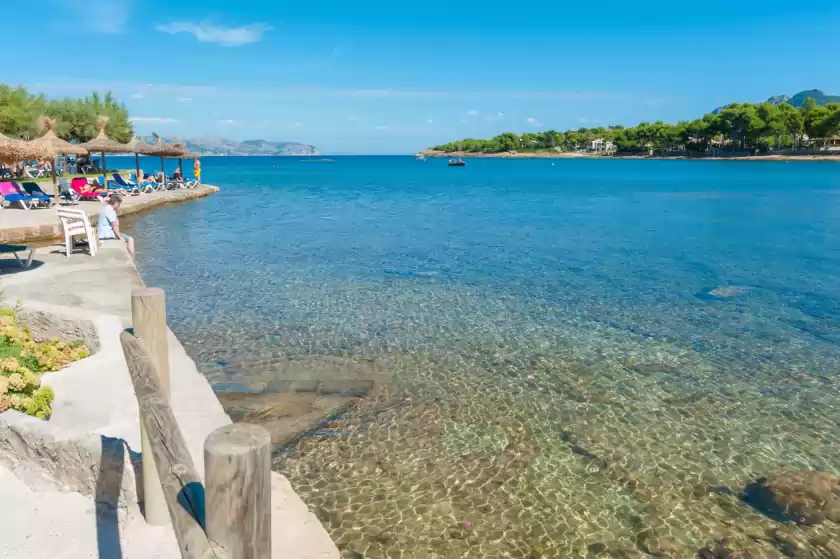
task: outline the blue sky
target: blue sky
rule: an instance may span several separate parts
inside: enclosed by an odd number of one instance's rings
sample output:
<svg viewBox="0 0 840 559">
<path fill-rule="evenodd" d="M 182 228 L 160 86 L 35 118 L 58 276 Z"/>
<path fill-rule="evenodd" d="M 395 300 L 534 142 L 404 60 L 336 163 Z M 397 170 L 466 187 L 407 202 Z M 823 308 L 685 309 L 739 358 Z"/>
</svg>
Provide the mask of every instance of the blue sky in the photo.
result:
<svg viewBox="0 0 840 559">
<path fill-rule="evenodd" d="M 7 56 L 2 81 L 27 86 L 50 96 L 83 95 L 93 90 L 112 91 L 127 104 L 139 133 L 299 141 L 314 144 L 326 153 L 407 153 L 460 137 L 489 137 L 506 130 L 525 131 L 692 118 L 730 101 L 760 101 L 772 95 L 816 88 L 840 95 L 840 5 L 835 2 L 804 3 L 773 0 L 646 1 L 508 2 L 315 2 L 188 0 L 32 0 L 3 6 L 6 21 L 38 21 L 42 29 L 35 33 L 25 24 L 10 26 L 4 33 Z"/>
</svg>

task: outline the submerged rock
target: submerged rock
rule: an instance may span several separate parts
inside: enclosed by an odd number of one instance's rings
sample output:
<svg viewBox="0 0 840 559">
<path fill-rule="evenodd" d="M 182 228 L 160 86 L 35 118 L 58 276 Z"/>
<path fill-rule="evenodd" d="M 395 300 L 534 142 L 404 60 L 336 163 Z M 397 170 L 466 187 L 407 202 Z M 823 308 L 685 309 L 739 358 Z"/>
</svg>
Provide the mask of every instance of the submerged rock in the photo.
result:
<svg viewBox="0 0 840 559">
<path fill-rule="evenodd" d="M 704 299 L 708 299 L 725 300 L 748 295 L 752 292 L 752 288 L 748 286 L 729 285 L 725 286 L 720 286 L 697 293 L 697 297 Z"/>
<path fill-rule="evenodd" d="M 745 490 L 744 497 L 745 501 L 763 513 L 802 525 L 813 525 L 821 523 L 827 518 L 836 522 L 840 519 L 840 489 L 837 477 L 822 472 L 812 471 L 791 471 L 762 478 L 751 484 Z"/>
</svg>

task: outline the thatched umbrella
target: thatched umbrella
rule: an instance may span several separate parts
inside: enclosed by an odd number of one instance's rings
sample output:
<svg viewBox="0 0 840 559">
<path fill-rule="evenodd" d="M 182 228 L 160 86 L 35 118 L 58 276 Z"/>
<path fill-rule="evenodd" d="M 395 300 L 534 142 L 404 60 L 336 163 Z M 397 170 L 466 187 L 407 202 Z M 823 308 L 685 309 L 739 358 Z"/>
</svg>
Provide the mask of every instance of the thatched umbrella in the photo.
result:
<svg viewBox="0 0 840 559">
<path fill-rule="evenodd" d="M 31 142 L 16 140 L 0 134 L 0 163 L 7 164 L 12 164 L 17 162 L 34 160 L 39 161 L 48 161 L 55 156 L 47 147 L 37 145 Z"/>
<path fill-rule="evenodd" d="M 143 178 L 140 173 L 139 159 L 139 155 L 151 155 L 154 150 L 154 146 L 143 142 L 143 141 L 136 137 L 134 137 L 131 142 L 125 145 L 129 153 L 135 153 L 136 175 L 138 183 L 142 182 Z"/>
<path fill-rule="evenodd" d="M 179 162 L 179 169 L 182 179 L 183 177 L 183 159 L 199 159 L 200 155 L 194 152 L 184 151 L 184 153 L 178 156 Z"/>
<path fill-rule="evenodd" d="M 55 124 L 55 120 L 48 117 L 43 117 L 43 126 L 47 131 L 40 137 L 31 142 L 40 147 L 46 148 L 53 154 L 52 169 L 52 174 L 54 194 L 57 204 L 59 201 L 59 190 L 57 186 L 56 165 L 55 154 L 69 154 L 84 155 L 88 153 L 86 149 L 78 145 L 72 144 L 56 136 L 54 130 Z"/>
<path fill-rule="evenodd" d="M 161 173 L 163 174 L 165 182 L 164 157 L 179 157 L 185 153 L 185 150 L 183 144 L 165 144 L 162 139 L 159 138 L 157 142 L 152 146 L 153 148 L 149 154 L 150 155 L 159 156 L 161 161 Z"/>
<path fill-rule="evenodd" d="M 123 144 L 107 137 L 105 131 L 109 118 L 103 115 L 97 119 L 100 131 L 99 135 L 95 138 L 81 145 L 90 152 L 97 152 L 102 154 L 103 185 L 107 188 L 108 183 L 105 153 L 131 153 L 126 144 Z"/>
</svg>

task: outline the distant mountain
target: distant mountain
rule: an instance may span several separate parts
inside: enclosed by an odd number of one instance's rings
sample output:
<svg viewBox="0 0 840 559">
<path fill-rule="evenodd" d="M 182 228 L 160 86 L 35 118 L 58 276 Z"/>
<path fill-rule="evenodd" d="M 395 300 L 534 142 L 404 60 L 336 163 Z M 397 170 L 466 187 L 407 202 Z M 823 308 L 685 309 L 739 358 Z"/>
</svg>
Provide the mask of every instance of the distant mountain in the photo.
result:
<svg viewBox="0 0 840 559">
<path fill-rule="evenodd" d="M 771 97 L 765 101 L 768 103 L 779 105 L 777 104 L 787 103 L 798 108 L 804 105 L 808 98 L 814 98 L 817 105 L 824 105 L 830 103 L 840 103 L 840 96 L 828 95 L 817 89 L 800 91 L 793 96 L 787 95 L 779 95 Z M 718 114 L 724 107 L 718 107 L 711 113 Z"/>
<path fill-rule="evenodd" d="M 218 137 L 198 137 L 194 138 L 168 137 L 163 140 L 168 143 L 184 143 L 187 150 L 203 155 L 252 156 L 272 156 L 289 155 L 293 156 L 306 155 L 320 155 L 319 151 L 315 146 L 294 142 L 278 142 L 262 140 L 247 140 L 242 142 Z M 154 143 L 154 137 L 143 137 L 143 142 Z"/>
<path fill-rule="evenodd" d="M 783 96 L 778 96 L 770 98 L 767 102 L 775 104 L 778 104 L 786 102 L 797 108 L 804 105 L 808 98 L 813 98 L 818 106 L 824 105 L 830 103 L 836 103 L 840 102 L 840 96 L 830 95 L 825 94 L 820 90 L 814 89 L 799 92 L 791 97 Z M 780 101 L 776 101 L 776 99 L 783 99 Z"/>
</svg>

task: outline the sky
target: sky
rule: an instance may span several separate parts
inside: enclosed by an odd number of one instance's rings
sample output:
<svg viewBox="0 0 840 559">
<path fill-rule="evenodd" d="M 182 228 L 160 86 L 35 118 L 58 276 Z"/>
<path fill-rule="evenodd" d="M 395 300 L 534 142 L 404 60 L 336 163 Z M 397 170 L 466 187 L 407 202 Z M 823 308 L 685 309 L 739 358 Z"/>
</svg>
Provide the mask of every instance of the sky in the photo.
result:
<svg viewBox="0 0 840 559">
<path fill-rule="evenodd" d="M 645 1 L 508 2 L 410 2 L 231 0 L 32 0 L 4 5 L 5 20 L 30 22 L 36 13 L 41 29 L 36 33 L 26 24 L 4 29 L 4 62 L 1 82 L 23 86 L 51 97 L 82 96 L 94 91 L 111 91 L 128 107 L 138 134 L 298 141 L 315 145 L 324 153 L 409 153 L 462 137 L 488 138 L 504 131 L 522 132 L 691 119 L 732 101 L 761 101 L 771 96 L 815 88 L 840 95 L 840 3 L 767 0 Z"/>
</svg>

